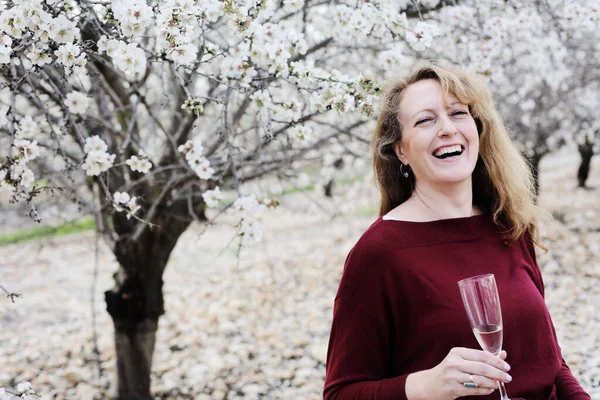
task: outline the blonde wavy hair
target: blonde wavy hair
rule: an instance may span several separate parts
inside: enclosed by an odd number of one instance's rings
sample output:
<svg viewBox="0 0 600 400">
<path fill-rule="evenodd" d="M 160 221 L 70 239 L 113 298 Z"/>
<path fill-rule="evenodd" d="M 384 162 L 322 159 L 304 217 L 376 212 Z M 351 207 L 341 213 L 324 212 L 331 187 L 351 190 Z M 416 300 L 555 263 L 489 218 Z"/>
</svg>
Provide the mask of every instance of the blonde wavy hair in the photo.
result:
<svg viewBox="0 0 600 400">
<path fill-rule="evenodd" d="M 539 241 L 538 219 L 549 214 L 535 205 L 534 185 L 531 171 L 527 162 L 512 142 L 491 97 L 484 81 L 477 75 L 436 65 L 428 65 L 418 69 L 406 79 L 393 79 L 386 85 L 380 113 L 372 140 L 374 173 L 381 193 L 380 217 L 408 199 L 411 195 L 415 184 L 414 173 L 407 180 L 400 172 L 402 164 L 394 151 L 393 145 L 402 139 L 402 127 L 399 121 L 399 106 L 404 92 L 409 85 L 425 79 L 435 79 L 440 83 L 444 96 L 452 95 L 460 102 L 468 106 L 477 126 L 479 137 L 479 156 L 472 176 L 473 190 L 473 203 L 484 212 L 490 214 L 496 224 L 505 229 L 509 240 L 516 240 L 527 231 L 536 245 L 544 250 L 548 249 Z"/>
</svg>

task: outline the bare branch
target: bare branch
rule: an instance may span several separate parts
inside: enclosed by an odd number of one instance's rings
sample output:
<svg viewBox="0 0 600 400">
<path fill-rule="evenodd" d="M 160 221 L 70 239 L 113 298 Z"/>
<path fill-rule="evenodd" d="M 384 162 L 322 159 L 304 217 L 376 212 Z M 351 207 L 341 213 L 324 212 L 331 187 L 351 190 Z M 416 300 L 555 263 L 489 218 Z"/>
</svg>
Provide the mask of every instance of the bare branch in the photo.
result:
<svg viewBox="0 0 600 400">
<path fill-rule="evenodd" d="M 193 179 L 197 179 L 197 175 L 193 173 L 189 172 L 188 173 L 176 175 L 172 177 L 163 188 L 161 192 L 154 201 L 148 212 L 144 216 L 145 221 L 152 221 L 156 213 L 158 208 L 163 202 L 167 195 L 170 194 L 173 189 Z M 141 235 L 148 226 L 145 224 L 138 224 L 134 233 L 131 240 L 136 241 Z"/>
<path fill-rule="evenodd" d="M 6 293 L 8 298 L 14 303 L 15 303 L 15 298 L 22 298 L 22 295 L 20 294 L 10 292 L 1 285 L 0 284 L 0 289 Z"/>
</svg>

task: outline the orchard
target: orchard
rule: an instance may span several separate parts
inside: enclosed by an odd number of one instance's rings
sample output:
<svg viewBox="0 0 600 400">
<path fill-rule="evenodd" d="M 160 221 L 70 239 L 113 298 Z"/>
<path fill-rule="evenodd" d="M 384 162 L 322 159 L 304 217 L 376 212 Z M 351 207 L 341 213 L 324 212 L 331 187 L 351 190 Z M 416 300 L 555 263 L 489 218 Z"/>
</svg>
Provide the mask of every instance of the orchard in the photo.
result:
<svg viewBox="0 0 600 400">
<path fill-rule="evenodd" d="M 600 32 L 600 8 L 595 1 L 429 0 L 322 1 L 318 0 L 155 0 L 83 1 L 3 0 L 0 18 L 0 181 L 2 206 L 22 203 L 32 221 L 41 222 L 50 208 L 66 204 L 75 205 L 78 215 L 93 217 L 95 230 L 118 261 L 113 288 L 105 288 L 106 308 L 113 322 L 118 381 L 115 385 L 119 399 L 151 399 L 151 371 L 159 320 L 164 313 L 163 274 L 179 237 L 193 224 L 204 226 L 203 235 L 211 235 L 211 226 L 224 217 L 234 223 L 233 247 L 254 246 L 263 238 L 262 220 L 281 204 L 280 193 L 259 182 L 276 182 L 288 191 L 311 183 L 335 196 L 334 186 L 345 169 L 369 164 L 370 139 L 384 82 L 430 60 L 467 69 L 484 76 L 511 133 L 530 162 L 536 177 L 542 158 L 564 148 L 581 155 L 577 175 L 572 176 L 572 186 L 586 187 L 594 156 L 600 151 Z M 0 388 L 0 399 L 37 397 L 30 383 L 13 381 Z M 18 305 L 19 282 L 0 278 L 0 288 Z M 202 254 L 197 254 L 198 268 L 202 268 Z"/>
</svg>

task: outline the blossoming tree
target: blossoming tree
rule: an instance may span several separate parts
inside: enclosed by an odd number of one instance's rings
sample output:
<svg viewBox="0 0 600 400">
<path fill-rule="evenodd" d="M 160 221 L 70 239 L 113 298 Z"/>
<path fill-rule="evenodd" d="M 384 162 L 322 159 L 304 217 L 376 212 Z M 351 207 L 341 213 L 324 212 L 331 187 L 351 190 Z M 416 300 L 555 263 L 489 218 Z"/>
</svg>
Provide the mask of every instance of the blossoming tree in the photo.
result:
<svg viewBox="0 0 600 400">
<path fill-rule="evenodd" d="M 119 399 L 150 399 L 150 372 L 158 319 L 164 313 L 162 275 L 177 240 L 193 221 L 207 222 L 207 207 L 239 216 L 239 240 L 249 244 L 262 238 L 258 216 L 279 203 L 261 193 L 245 193 L 244 183 L 270 175 L 290 180 L 305 166 L 316 162 L 323 167 L 325 183 L 344 156 L 367 154 L 370 132 L 364 128 L 372 119 L 382 78 L 404 72 L 427 49 L 489 76 L 500 91 L 515 87 L 507 79 L 510 65 L 495 62 L 537 25 L 507 23 L 528 9 L 510 1 L 462 2 L 376 0 L 372 2 L 334 2 L 311 0 L 271 0 L 51 1 L 8 2 L 0 17 L 0 62 L 1 66 L 0 123 L 2 146 L 8 151 L 0 166 L 0 183 L 11 188 L 13 199 L 29 202 L 33 218 L 38 218 L 37 206 L 58 191 L 95 217 L 97 230 L 107 242 L 120 265 L 115 277 L 115 289 L 105 292 L 108 311 L 114 321 L 117 356 Z M 573 22 L 588 21 L 591 6 L 569 18 L 553 1 L 551 11 Z M 540 56 L 536 51 L 521 65 L 524 82 L 537 72 L 526 63 Z M 235 193 L 231 202 L 226 201 L 224 193 Z M 530 52 L 537 43 L 527 41 Z"/>
<path fill-rule="evenodd" d="M 256 217 L 279 202 L 257 197 L 258 193 L 242 193 L 242 184 L 269 174 L 290 178 L 299 167 L 321 159 L 324 153 L 342 151 L 368 143 L 368 134 L 358 130 L 373 113 L 379 86 L 368 74 L 381 72 L 377 65 L 361 66 L 357 61 L 364 57 L 375 58 L 387 49 L 381 43 L 400 42 L 418 49 L 431 44 L 436 26 L 408 20 L 418 14 L 411 2 L 384 1 L 349 5 L 312 1 L 207 1 L 175 0 L 149 2 L 136 0 L 97 2 L 40 1 L 7 3 L 0 18 L 0 57 L 2 80 L 0 123 L 4 148 L 9 150 L 0 167 L 0 183 L 12 189 L 13 199 L 29 202 L 32 216 L 39 219 L 36 204 L 58 191 L 95 217 L 97 229 L 114 253 L 121 267 L 115 275 L 115 289 L 105 292 L 107 308 L 114 322 L 120 399 L 150 399 L 150 371 L 158 319 L 164 312 L 161 277 L 176 241 L 194 220 L 206 221 L 206 207 L 228 209 L 239 216 L 238 234 L 245 243 L 261 240 L 261 232 Z M 221 189 L 237 193 L 237 199 L 229 206 Z M 331 66 L 350 61 L 343 74 Z M 356 110 L 339 123 L 336 115 Z M 349 58 L 346 49 L 353 48 Z"/>
</svg>

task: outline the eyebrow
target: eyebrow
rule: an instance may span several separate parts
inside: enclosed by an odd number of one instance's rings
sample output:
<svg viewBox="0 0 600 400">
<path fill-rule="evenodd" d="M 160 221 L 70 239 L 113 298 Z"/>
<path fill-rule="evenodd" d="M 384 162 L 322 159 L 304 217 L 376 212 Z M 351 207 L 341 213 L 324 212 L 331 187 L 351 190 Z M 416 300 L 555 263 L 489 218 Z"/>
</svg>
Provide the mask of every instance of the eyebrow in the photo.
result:
<svg viewBox="0 0 600 400">
<path fill-rule="evenodd" d="M 426 108 L 418 111 L 412 115 L 411 119 L 413 119 L 420 113 L 426 111 L 432 112 L 435 110 L 428 108 Z M 458 101 L 451 102 L 453 103 L 448 104 L 448 107 L 451 107 L 458 104 L 459 105 L 466 106 L 466 105 Z"/>
</svg>

